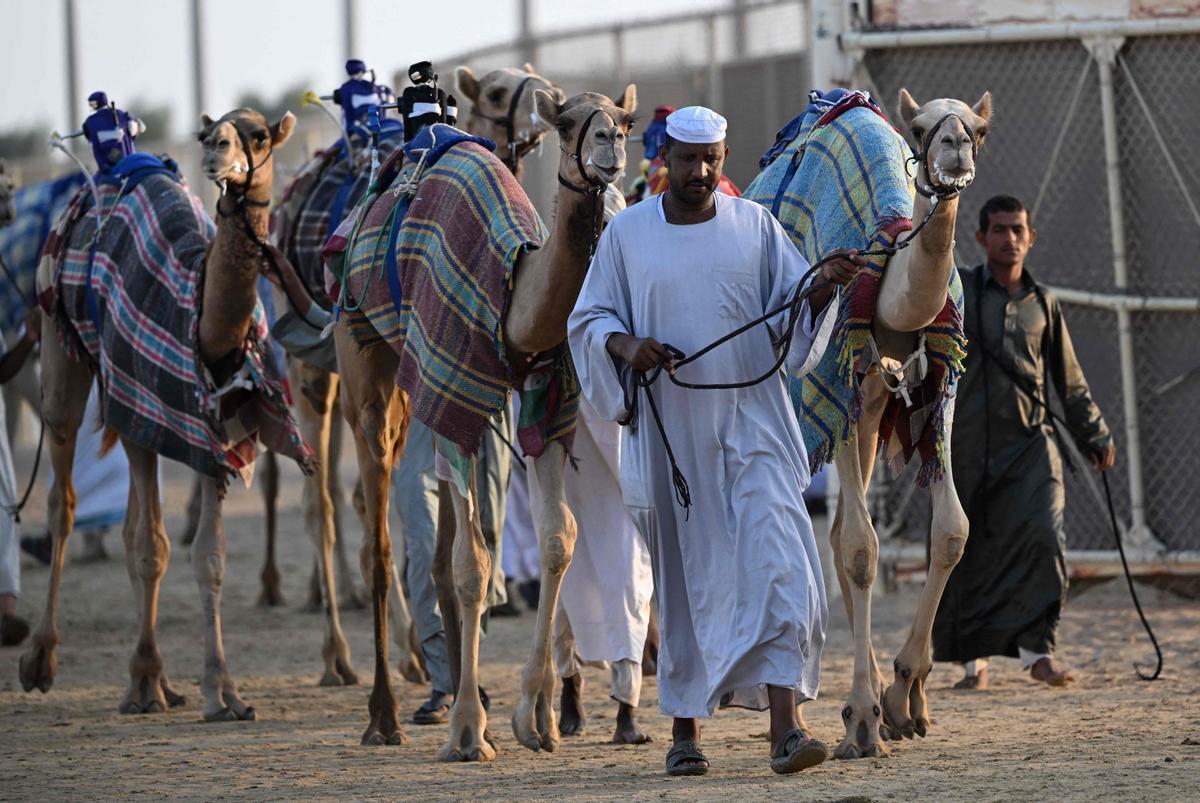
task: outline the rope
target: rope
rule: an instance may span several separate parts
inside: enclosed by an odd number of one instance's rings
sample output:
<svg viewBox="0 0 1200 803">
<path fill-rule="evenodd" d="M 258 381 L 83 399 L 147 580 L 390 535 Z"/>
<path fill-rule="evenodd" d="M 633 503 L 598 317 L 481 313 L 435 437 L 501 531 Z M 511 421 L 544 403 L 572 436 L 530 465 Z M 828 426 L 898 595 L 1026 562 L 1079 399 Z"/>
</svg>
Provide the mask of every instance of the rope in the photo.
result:
<svg viewBox="0 0 1200 803">
<path fill-rule="evenodd" d="M 1135 80 L 1124 58 L 1117 54 L 1116 59 L 1127 79 L 1137 101 L 1147 119 L 1152 132 L 1166 159 L 1168 165 L 1180 189 L 1196 223 L 1200 226 L 1200 212 L 1185 183 L 1181 173 L 1151 113 L 1150 109 Z"/>
</svg>

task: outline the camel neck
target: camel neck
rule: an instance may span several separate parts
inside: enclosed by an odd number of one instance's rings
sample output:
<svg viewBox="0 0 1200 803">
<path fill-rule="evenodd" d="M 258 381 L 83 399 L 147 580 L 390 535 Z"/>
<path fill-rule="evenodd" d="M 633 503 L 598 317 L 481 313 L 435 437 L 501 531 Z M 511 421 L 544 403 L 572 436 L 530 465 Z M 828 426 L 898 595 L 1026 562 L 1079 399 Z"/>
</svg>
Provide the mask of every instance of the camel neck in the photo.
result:
<svg viewBox="0 0 1200 803">
<path fill-rule="evenodd" d="M 218 202 L 217 230 L 209 251 L 204 273 L 203 299 L 200 318 L 200 351 L 202 360 L 209 365 L 243 344 L 247 335 L 257 300 L 256 282 L 263 256 L 259 243 L 267 237 L 269 225 L 269 212 L 256 193 L 247 193 L 249 202 L 240 210 L 233 198 L 224 195 Z"/>
</svg>

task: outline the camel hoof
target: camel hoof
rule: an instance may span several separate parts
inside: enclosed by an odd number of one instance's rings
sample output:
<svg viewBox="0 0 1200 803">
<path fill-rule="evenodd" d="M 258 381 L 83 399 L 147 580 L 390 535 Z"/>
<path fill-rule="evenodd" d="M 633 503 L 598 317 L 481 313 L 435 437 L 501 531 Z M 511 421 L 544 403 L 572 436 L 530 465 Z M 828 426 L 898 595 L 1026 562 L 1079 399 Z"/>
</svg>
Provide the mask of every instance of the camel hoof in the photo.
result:
<svg viewBox="0 0 1200 803">
<path fill-rule="evenodd" d="M 167 704 L 168 708 L 176 708 L 186 705 L 186 697 L 177 693 L 170 688 L 165 680 L 160 682 L 160 687 Z"/>
<path fill-rule="evenodd" d="M 535 752 L 541 750 L 541 734 L 537 731 L 534 721 L 533 706 L 526 702 L 523 698 L 514 712 L 511 722 L 514 736 L 521 745 Z"/>
<path fill-rule="evenodd" d="M 338 687 L 344 685 L 341 676 L 332 670 L 326 670 L 319 681 L 319 687 Z"/>
<path fill-rule="evenodd" d="M 232 709 L 225 707 L 211 713 L 204 713 L 204 721 L 209 723 L 226 722 L 230 722 L 237 721 L 238 715 Z"/>
<path fill-rule="evenodd" d="M 407 743 L 407 737 L 401 729 L 390 733 L 385 733 L 376 728 L 369 728 L 362 738 L 362 745 L 367 746 L 395 746 L 402 745 Z"/>
<path fill-rule="evenodd" d="M 26 654 L 22 655 L 19 661 L 19 674 L 24 691 L 28 692 L 36 688 L 43 693 L 48 693 L 53 684 L 56 668 L 56 658 L 53 651 L 35 642 Z"/>
<path fill-rule="evenodd" d="M 861 757 L 857 745 L 852 742 L 844 741 L 833 750 L 833 758 L 840 760 L 854 760 Z"/>
<path fill-rule="evenodd" d="M 484 739 L 471 741 L 469 732 L 464 730 L 461 741 L 467 743 L 457 745 L 452 742 L 447 744 L 440 749 L 437 756 L 438 760 L 444 762 L 490 762 L 495 760 L 497 752 L 494 747 L 488 740 L 485 732 Z"/>
<path fill-rule="evenodd" d="M 402 677 L 408 682 L 419 685 L 423 684 L 426 680 L 425 675 L 416 659 L 410 655 L 408 660 L 402 665 L 397 668 Z"/>
<path fill-rule="evenodd" d="M 916 734 L 922 738 L 926 737 L 929 723 L 928 721 L 922 718 L 918 718 L 914 723 L 914 729 Z"/>
<path fill-rule="evenodd" d="M 237 718 L 241 721 L 257 721 L 257 716 L 256 711 L 252 706 L 248 706 L 242 713 L 238 714 Z"/>
<path fill-rule="evenodd" d="M 890 752 L 887 747 L 882 744 L 869 744 L 865 746 L 860 745 L 850 738 L 845 738 L 833 752 L 833 758 L 840 760 L 854 760 L 862 758 L 883 758 L 888 756 Z"/>
<path fill-rule="evenodd" d="M 287 603 L 281 592 L 277 589 L 273 589 L 264 587 L 260 593 L 256 603 L 258 607 L 278 607 L 283 606 Z"/>
</svg>

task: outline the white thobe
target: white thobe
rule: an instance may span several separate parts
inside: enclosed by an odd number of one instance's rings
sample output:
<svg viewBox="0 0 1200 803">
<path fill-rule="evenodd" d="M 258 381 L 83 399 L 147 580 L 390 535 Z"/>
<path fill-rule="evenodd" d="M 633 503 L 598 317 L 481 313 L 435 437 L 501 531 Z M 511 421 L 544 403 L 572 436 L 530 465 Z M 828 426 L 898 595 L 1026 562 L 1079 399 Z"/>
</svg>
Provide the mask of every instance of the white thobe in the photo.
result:
<svg viewBox="0 0 1200 803">
<path fill-rule="evenodd" d="M 782 371 L 760 384 L 736 390 L 688 390 L 672 385 L 664 374 L 651 388 L 680 468 L 690 483 L 693 505 L 688 515 L 676 502 L 667 454 L 643 395 L 635 425 L 624 429 L 621 450 L 621 485 L 624 501 L 650 548 L 661 625 L 658 676 L 660 711 L 672 717 L 707 717 L 719 704 L 766 709 L 766 685 L 793 688 L 801 699 L 815 698 L 828 611 L 816 544 L 801 492 L 810 480 L 806 454 Z M 758 204 L 717 194 L 715 218 L 695 225 L 668 225 L 658 197 L 617 214 L 603 235 L 568 326 L 570 345 L 584 393 L 604 419 L 620 421 L 628 415 L 623 384 L 628 367 L 608 354 L 605 343 L 613 333 L 654 338 L 689 353 L 787 301 L 809 268 L 776 221 Z M 772 343 L 784 323 L 782 314 L 768 327 L 758 326 L 676 372 L 679 380 L 701 383 L 746 381 L 767 371 L 778 356 Z M 789 370 L 806 371 L 820 357 L 812 348 L 814 329 L 832 323 L 828 308 L 814 325 L 806 304 L 788 359 Z"/>
</svg>

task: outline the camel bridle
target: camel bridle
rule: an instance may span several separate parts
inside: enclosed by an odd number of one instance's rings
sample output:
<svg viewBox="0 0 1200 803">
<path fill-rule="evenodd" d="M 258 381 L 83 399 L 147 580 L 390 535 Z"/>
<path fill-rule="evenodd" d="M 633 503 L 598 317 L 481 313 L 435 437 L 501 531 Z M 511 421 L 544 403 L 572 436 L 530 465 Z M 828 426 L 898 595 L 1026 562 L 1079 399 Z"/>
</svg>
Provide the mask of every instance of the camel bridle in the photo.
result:
<svg viewBox="0 0 1200 803">
<path fill-rule="evenodd" d="M 502 157 L 502 161 L 515 173 L 520 160 L 541 142 L 544 134 L 536 134 L 527 140 L 517 141 L 515 137 L 515 116 L 521 99 L 528 84 L 538 76 L 529 75 L 521 81 L 513 92 L 506 114 L 502 116 L 494 116 L 483 113 L 473 103 L 472 114 L 504 128 L 507 142 L 508 156 Z"/>
<path fill-rule="evenodd" d="M 592 198 L 593 210 L 593 232 L 589 248 L 589 258 L 594 255 L 598 243 L 603 214 L 603 200 L 608 184 L 587 171 L 582 155 L 583 143 L 594 119 L 598 114 L 607 113 L 602 107 L 592 111 L 585 120 L 579 132 L 574 153 L 568 151 L 560 146 L 563 155 L 568 159 L 575 162 L 578 170 L 585 183 L 584 187 L 577 186 L 558 172 L 557 180 L 560 185 L 576 193 Z"/>
<path fill-rule="evenodd" d="M 937 133 L 949 119 L 954 118 L 959 121 L 971 144 L 972 162 L 978 157 L 978 137 L 962 116 L 955 112 L 949 112 L 941 117 L 928 131 L 920 144 L 920 149 L 907 161 L 919 163 L 924 184 L 916 183 L 916 191 L 928 198 L 936 197 L 940 200 L 948 200 L 958 196 L 962 188 L 945 186 L 933 180 L 929 170 L 929 156 Z"/>
</svg>

